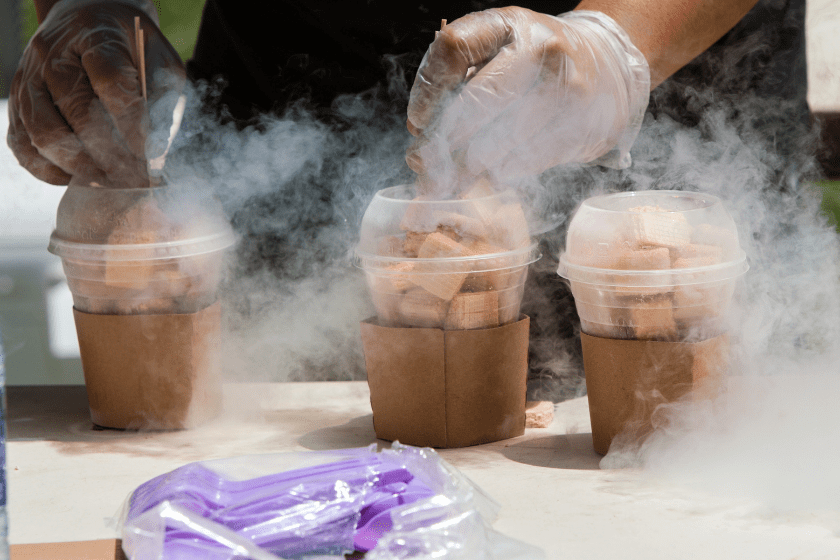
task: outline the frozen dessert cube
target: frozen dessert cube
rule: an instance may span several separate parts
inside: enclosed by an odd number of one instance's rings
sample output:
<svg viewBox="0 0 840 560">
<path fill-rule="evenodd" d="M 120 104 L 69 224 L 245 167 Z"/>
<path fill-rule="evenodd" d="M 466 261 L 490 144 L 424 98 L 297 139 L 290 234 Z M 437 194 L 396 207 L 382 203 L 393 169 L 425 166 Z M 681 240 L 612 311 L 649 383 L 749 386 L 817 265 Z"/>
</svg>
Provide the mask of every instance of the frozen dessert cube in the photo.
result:
<svg viewBox="0 0 840 560">
<path fill-rule="evenodd" d="M 401 324 L 408 326 L 428 328 L 442 328 L 445 320 L 449 302 L 437 297 L 422 289 L 414 289 L 407 292 L 399 301 L 398 310 Z"/>
<path fill-rule="evenodd" d="M 415 264 L 409 261 L 405 261 L 386 266 L 381 272 L 373 273 L 369 273 L 372 291 L 375 292 L 397 294 L 402 293 L 415 286 L 409 279 L 411 277 L 407 274 L 414 270 Z"/>
<path fill-rule="evenodd" d="M 416 232 L 408 231 L 403 244 L 403 250 L 408 257 L 415 258 L 419 256 L 420 247 L 422 246 L 429 234 L 425 232 Z M 438 225 L 434 232 L 440 234 L 456 242 L 460 242 L 461 236 L 450 227 L 441 225 Z"/>
<path fill-rule="evenodd" d="M 469 206 L 467 211 L 483 224 L 488 226 L 493 223 L 494 215 L 500 205 L 498 199 L 494 197 L 495 192 L 489 180 L 485 178 L 480 178 L 465 192 L 461 196 L 462 199 L 473 201 Z"/>
<path fill-rule="evenodd" d="M 461 194 L 460 198 L 465 199 L 475 199 L 479 198 L 490 197 L 494 195 L 495 191 L 490 180 L 486 177 L 480 177 Z"/>
<path fill-rule="evenodd" d="M 723 250 L 719 246 L 690 243 L 671 250 L 674 268 L 688 268 L 698 266 L 707 266 L 721 263 Z M 687 266 L 690 262 L 692 266 Z"/>
<path fill-rule="evenodd" d="M 626 270 L 666 270 L 671 268 L 670 252 L 667 248 L 661 247 L 656 248 L 644 248 L 636 250 L 627 250 L 621 253 L 619 257 L 619 269 Z"/>
<path fill-rule="evenodd" d="M 409 257 L 416 258 L 420 248 L 428 235 L 429 233 L 409 231 L 405 235 L 405 239 L 403 245 L 403 252 Z"/>
<path fill-rule="evenodd" d="M 414 273 L 410 278 L 411 282 L 440 298 L 447 301 L 459 292 L 469 272 L 466 263 L 454 263 L 439 262 L 435 263 L 415 263 Z M 441 259 L 467 256 L 471 254 L 467 247 L 438 232 L 428 235 L 419 250 L 417 255 L 422 259 Z"/>
<path fill-rule="evenodd" d="M 484 239 L 487 235 L 487 227 L 479 219 L 452 212 L 436 212 L 435 219 L 440 226 L 444 226 L 449 228 L 462 237 L 469 237 L 475 239 Z"/>
<path fill-rule="evenodd" d="M 550 426 L 553 421 L 554 415 L 554 403 L 550 401 L 527 401 L 525 409 L 526 424 L 526 428 L 546 428 Z"/>
<path fill-rule="evenodd" d="M 407 207 L 400 224 L 400 229 L 405 231 L 424 232 L 428 233 L 434 231 L 437 226 L 432 209 L 433 205 L 425 204 L 425 202 L 432 199 L 428 196 L 420 196 L 413 199 L 411 203 Z"/>
<path fill-rule="evenodd" d="M 461 293 L 454 296 L 449 307 L 444 326 L 445 330 L 461 330 L 486 328 L 499 326 L 499 313 L 498 294 L 494 292 L 478 292 L 474 293 Z"/>
<path fill-rule="evenodd" d="M 618 269 L 625 270 L 643 270 L 648 271 L 667 270 L 671 268 L 670 252 L 667 248 L 661 247 L 654 248 L 628 249 L 621 253 L 618 259 Z M 645 286 L 622 285 L 628 283 L 624 276 L 615 275 L 616 291 L 628 295 L 635 294 L 645 296 L 657 294 L 664 294 L 670 292 L 673 288 L 671 275 L 667 272 L 655 276 L 651 275 L 646 282 L 653 285 Z"/>
<path fill-rule="evenodd" d="M 462 290 L 476 292 L 502 289 L 506 286 L 505 282 L 508 276 L 509 270 L 504 269 L 511 264 L 501 257 L 500 258 L 482 262 L 482 268 L 488 269 L 470 273 L 466 280 Z M 474 241 L 466 244 L 472 255 L 490 255 L 504 252 L 507 250 L 482 241 Z"/>
<path fill-rule="evenodd" d="M 675 339 L 677 329 L 673 313 L 673 303 L 669 297 L 660 297 L 647 301 L 638 302 L 629 309 L 630 318 L 632 323 L 635 337 L 642 340 L 657 339 Z"/>
<path fill-rule="evenodd" d="M 411 276 L 410 281 L 430 293 L 443 300 L 448 301 L 452 299 L 461 289 L 468 274 L 468 272 L 436 271 L 432 265 L 426 264 L 416 266 L 416 270 L 421 272 Z"/>
<path fill-rule="evenodd" d="M 672 212 L 661 212 L 636 209 L 637 213 L 633 215 L 633 222 L 635 238 L 640 245 L 647 246 L 655 246 L 673 248 L 681 246 L 690 242 L 692 229 L 683 214 Z"/>
<path fill-rule="evenodd" d="M 439 258 L 462 257 L 472 254 L 468 247 L 439 232 L 434 232 L 427 236 L 418 251 L 418 258 Z"/>
<path fill-rule="evenodd" d="M 521 206 L 517 203 L 502 204 L 493 216 L 492 225 L 487 241 L 493 244 L 509 249 L 516 249 L 526 247 L 531 243 L 528 224 L 524 213 Z"/>
</svg>

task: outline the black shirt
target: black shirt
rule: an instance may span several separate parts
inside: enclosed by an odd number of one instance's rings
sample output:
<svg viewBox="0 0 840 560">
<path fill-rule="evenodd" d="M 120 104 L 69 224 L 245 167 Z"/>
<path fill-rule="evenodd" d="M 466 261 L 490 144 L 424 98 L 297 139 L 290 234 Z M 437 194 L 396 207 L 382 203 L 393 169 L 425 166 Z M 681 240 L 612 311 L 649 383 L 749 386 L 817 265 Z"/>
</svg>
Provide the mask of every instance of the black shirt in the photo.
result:
<svg viewBox="0 0 840 560">
<path fill-rule="evenodd" d="M 278 0 L 257 6 L 256 2 L 229 0 L 207 0 L 193 57 L 187 65 L 191 77 L 211 81 L 223 78 L 224 84 L 220 100 L 237 120 L 247 119 L 255 114 L 270 111 L 280 112 L 291 104 L 303 99 L 315 107 L 328 107 L 337 94 L 363 92 L 380 84 L 384 93 L 388 96 L 388 84 L 404 82 L 409 89 L 420 60 L 440 27 L 442 18 L 452 21 L 470 12 L 511 4 L 503 1 L 422 0 L 419 4 L 379 0 Z M 531 0 L 516 4 L 538 12 L 556 15 L 573 9 L 579 0 Z"/>
</svg>

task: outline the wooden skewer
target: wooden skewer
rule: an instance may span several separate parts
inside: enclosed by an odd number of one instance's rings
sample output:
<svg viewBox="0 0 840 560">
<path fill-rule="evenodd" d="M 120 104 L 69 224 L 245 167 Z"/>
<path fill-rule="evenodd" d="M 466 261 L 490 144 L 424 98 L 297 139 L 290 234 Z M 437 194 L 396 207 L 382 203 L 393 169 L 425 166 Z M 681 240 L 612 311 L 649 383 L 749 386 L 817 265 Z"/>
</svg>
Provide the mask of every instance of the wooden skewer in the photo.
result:
<svg viewBox="0 0 840 560">
<path fill-rule="evenodd" d="M 447 24 L 447 19 L 442 19 L 441 22 L 441 30 L 443 30 Z"/>
<path fill-rule="evenodd" d="M 138 60 L 138 65 L 140 76 L 141 89 L 144 100 L 148 99 L 147 98 L 146 76 L 145 65 L 144 31 L 140 26 L 140 19 L 137 15 L 134 20 L 135 26 L 135 44 Z"/>
</svg>

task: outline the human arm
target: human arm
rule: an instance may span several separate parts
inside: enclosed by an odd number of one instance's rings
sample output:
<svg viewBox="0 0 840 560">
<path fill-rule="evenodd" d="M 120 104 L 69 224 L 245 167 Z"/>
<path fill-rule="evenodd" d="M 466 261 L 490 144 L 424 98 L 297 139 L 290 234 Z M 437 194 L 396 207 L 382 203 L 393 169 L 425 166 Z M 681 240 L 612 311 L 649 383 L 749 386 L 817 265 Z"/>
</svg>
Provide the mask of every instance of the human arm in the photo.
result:
<svg viewBox="0 0 840 560">
<path fill-rule="evenodd" d="M 582 0 L 575 10 L 599 11 L 609 16 L 628 33 L 632 41 L 645 57 L 650 67 L 651 90 L 693 59 L 706 50 L 742 19 L 757 2 L 756 0 Z"/>
<path fill-rule="evenodd" d="M 658 83 L 711 44 L 744 14 L 756 0 L 734 0 L 739 9 L 718 6 L 725 0 L 666 0 L 657 3 L 641 0 L 587 0 L 574 11 L 556 17 L 515 7 L 488 10 L 464 16 L 441 30 L 427 52 L 415 79 L 408 108 L 409 130 L 417 137 L 407 152 L 408 165 L 419 174 L 420 183 L 434 190 L 486 172 L 501 179 L 519 175 L 537 173 L 558 164 L 595 162 L 617 167 L 629 166 L 629 150 L 639 130 L 652 81 Z"/>
</svg>

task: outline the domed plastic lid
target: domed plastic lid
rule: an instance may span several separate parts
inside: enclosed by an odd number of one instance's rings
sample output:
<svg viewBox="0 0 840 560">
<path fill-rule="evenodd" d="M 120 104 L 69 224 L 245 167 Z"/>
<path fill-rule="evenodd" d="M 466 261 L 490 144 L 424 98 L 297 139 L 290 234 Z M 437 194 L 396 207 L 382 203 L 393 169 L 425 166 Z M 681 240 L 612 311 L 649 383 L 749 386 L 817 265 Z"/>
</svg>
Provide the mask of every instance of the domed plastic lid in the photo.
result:
<svg viewBox="0 0 840 560">
<path fill-rule="evenodd" d="M 561 252 L 558 274 L 570 281 L 616 287 L 660 287 L 666 285 L 683 285 L 732 280 L 748 270 L 744 251 L 740 248 L 736 226 L 718 197 L 702 193 L 677 191 L 639 191 L 597 196 L 584 201 L 573 216 L 569 226 L 565 251 Z"/>
<path fill-rule="evenodd" d="M 232 245 L 236 238 L 218 203 L 207 196 L 188 195 L 170 187 L 135 189 L 114 189 L 71 185 L 65 192 L 57 211 L 56 227 L 51 236 L 48 251 L 64 258 L 83 260 L 146 260 L 188 257 L 222 250 Z"/>
<path fill-rule="evenodd" d="M 462 263 L 471 270 L 491 270 L 525 265 L 537 260 L 541 256 L 530 236 L 527 220 L 517 197 L 513 191 L 495 192 L 487 184 L 478 184 L 457 198 L 436 201 L 416 195 L 412 187 L 405 185 L 388 188 L 376 193 L 366 211 L 361 224 L 360 239 L 355 251 L 354 265 L 366 269 L 384 269 L 409 258 L 414 261 L 444 264 Z M 426 256 L 416 253 L 422 240 L 433 233 L 442 233 L 457 241 L 450 250 L 442 252 L 440 257 Z"/>
</svg>

